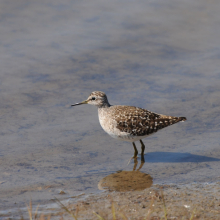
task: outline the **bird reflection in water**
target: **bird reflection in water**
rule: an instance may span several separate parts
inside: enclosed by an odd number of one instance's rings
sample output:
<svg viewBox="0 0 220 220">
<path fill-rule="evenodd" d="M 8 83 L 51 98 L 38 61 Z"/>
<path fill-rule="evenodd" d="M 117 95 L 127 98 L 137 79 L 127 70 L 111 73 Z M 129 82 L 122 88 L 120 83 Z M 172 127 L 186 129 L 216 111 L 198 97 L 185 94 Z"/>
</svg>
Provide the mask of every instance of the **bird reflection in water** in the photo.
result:
<svg viewBox="0 0 220 220">
<path fill-rule="evenodd" d="M 140 191 L 150 187 L 153 183 L 153 179 L 149 174 L 141 172 L 140 171 L 144 163 L 142 162 L 137 170 L 136 169 L 138 163 L 136 158 L 134 165 L 134 167 L 132 171 L 118 171 L 107 176 L 100 180 L 99 184 L 98 182 L 98 187 L 100 190 L 119 191 L 123 192 L 128 191 Z"/>
<path fill-rule="evenodd" d="M 141 157 L 141 163 L 138 169 L 137 168 L 138 172 L 143 166 L 145 162 L 144 156 L 142 154 Z M 131 159 L 134 159 L 134 164 L 133 171 L 135 171 L 137 166 L 138 162 L 137 158 L 134 158 L 132 157 L 129 162 L 128 165 L 130 163 Z"/>
</svg>

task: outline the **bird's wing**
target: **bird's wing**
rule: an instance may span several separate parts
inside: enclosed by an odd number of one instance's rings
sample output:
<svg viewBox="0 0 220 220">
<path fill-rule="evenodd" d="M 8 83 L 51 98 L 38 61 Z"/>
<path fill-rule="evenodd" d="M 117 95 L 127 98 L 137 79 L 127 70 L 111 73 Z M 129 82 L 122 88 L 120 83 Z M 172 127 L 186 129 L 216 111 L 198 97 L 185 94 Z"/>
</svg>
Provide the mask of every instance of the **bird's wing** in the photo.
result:
<svg viewBox="0 0 220 220">
<path fill-rule="evenodd" d="M 116 117 L 114 117 L 117 123 L 117 127 L 120 131 L 129 133 L 129 134 L 137 136 L 143 136 L 151 134 L 161 129 L 176 123 L 180 121 L 184 121 L 187 119 L 183 117 L 178 117 L 168 116 L 151 112 L 145 109 L 135 107 L 131 106 L 119 106 L 117 107 L 116 107 L 114 112 L 115 116 Z"/>
</svg>

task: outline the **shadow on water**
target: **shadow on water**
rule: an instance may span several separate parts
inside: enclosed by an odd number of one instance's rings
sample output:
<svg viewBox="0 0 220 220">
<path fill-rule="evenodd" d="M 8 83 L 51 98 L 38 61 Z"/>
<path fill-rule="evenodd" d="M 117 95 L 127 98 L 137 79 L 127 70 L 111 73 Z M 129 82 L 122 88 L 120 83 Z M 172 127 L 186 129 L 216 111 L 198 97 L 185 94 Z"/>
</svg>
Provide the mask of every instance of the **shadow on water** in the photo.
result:
<svg viewBox="0 0 220 220">
<path fill-rule="evenodd" d="M 176 163 L 193 162 L 207 162 L 216 161 L 220 161 L 220 159 L 212 157 L 202 156 L 189 153 L 170 152 L 149 152 L 151 153 L 147 153 L 144 157 L 145 157 L 145 162 L 152 163 Z"/>
<path fill-rule="evenodd" d="M 98 187 L 100 190 L 119 191 L 123 192 L 128 191 L 139 191 L 143 190 L 152 186 L 153 182 L 153 178 L 148 174 L 140 171 L 142 168 L 145 162 L 152 163 L 172 163 L 203 162 L 220 161 L 220 159 L 211 157 L 197 155 L 189 153 L 169 152 L 150 152 L 145 155 L 141 160 L 141 164 L 138 164 L 138 161 L 135 157 L 134 162 L 134 166 L 132 171 L 118 171 L 107 176 L 101 179 L 99 183 L 98 182 Z"/>
</svg>

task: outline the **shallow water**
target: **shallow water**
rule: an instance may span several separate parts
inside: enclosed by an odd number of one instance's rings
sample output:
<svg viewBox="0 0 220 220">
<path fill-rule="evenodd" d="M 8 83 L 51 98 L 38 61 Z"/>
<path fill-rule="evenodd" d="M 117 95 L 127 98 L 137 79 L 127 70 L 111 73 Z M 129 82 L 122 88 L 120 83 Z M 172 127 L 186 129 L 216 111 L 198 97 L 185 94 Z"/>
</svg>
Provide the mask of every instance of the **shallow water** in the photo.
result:
<svg viewBox="0 0 220 220">
<path fill-rule="evenodd" d="M 171 0 L 127 1 L 123 0 L 103 1 L 95 0 L 91 2 L 85 1 L 55 0 L 39 1 L 17 0 L 11 1 L 3 0 L 0 4 L 0 119 L 1 128 L 0 137 L 1 142 L 0 155 L 1 170 L 0 175 L 0 204 L 1 210 L 24 207 L 32 198 L 33 204 L 45 204 L 55 197 L 63 199 L 83 193 L 98 192 L 98 182 L 107 176 L 120 170 L 132 171 L 134 163 L 127 164 L 133 153 L 133 148 L 131 143 L 114 140 L 103 131 L 98 122 L 97 109 L 92 106 L 77 106 L 71 109 L 70 104 L 85 100 L 92 91 L 100 90 L 106 92 L 110 103 L 139 106 L 155 112 L 170 115 L 187 117 L 187 121 L 164 129 L 144 140 L 146 146 L 145 163 L 140 171 L 153 177 L 153 183 L 174 183 L 215 182 L 220 179 L 219 167 L 220 157 L 220 114 L 220 73 L 219 69 L 220 49 L 220 2 L 216 0 L 177 1 Z M 58 194 L 62 190 L 67 194 Z M 140 143 L 136 144 L 140 151 Z"/>
</svg>

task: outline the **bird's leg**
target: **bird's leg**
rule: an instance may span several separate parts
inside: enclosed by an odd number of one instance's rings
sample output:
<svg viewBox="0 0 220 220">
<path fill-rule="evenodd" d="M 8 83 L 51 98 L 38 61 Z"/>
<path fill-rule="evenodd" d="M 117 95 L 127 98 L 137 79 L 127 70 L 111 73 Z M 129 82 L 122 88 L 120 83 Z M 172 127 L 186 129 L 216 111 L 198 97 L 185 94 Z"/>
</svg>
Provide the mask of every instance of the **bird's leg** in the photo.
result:
<svg viewBox="0 0 220 220">
<path fill-rule="evenodd" d="M 142 152 L 141 150 L 141 155 L 144 155 L 145 147 L 145 146 L 142 140 L 140 139 L 141 146 Z"/>
<path fill-rule="evenodd" d="M 141 147 L 142 151 L 141 152 L 141 161 L 144 162 L 145 162 L 144 155 L 145 146 L 142 140 L 140 138 Z"/>
<path fill-rule="evenodd" d="M 134 142 L 132 142 L 134 149 L 134 157 L 132 158 L 137 158 L 138 152 L 138 151 Z"/>
</svg>

